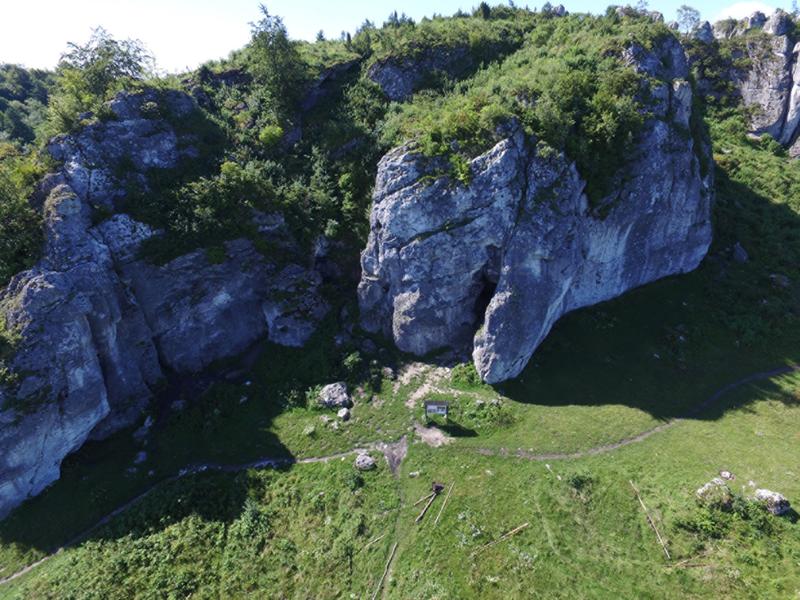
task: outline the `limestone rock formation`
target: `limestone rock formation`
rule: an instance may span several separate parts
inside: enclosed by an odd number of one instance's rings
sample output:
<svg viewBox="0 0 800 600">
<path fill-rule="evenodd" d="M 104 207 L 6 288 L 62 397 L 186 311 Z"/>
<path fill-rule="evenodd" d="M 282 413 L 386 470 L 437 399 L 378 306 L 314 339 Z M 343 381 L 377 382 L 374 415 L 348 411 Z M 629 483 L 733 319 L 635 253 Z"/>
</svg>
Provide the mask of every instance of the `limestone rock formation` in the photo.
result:
<svg viewBox="0 0 800 600">
<path fill-rule="evenodd" d="M 126 187 L 116 177 L 115 164 L 126 163 L 125 177 L 142 177 L 149 169 L 175 166 L 181 155 L 192 156 L 191 144 L 182 143 L 171 126 L 158 116 L 166 110 L 179 115 L 195 110 L 191 97 L 172 92 L 161 98 L 153 92 L 135 94 L 120 94 L 109 106 L 118 119 L 89 125 L 74 135 L 57 137 L 48 147 L 64 166 L 40 185 L 45 219 L 45 256 L 32 269 L 16 275 L 0 294 L 0 318 L 20 339 L 10 365 L 17 382 L 0 389 L 0 517 L 59 478 L 60 461 L 90 438 L 101 438 L 138 421 L 154 387 L 168 372 L 196 372 L 218 359 L 236 355 L 264 336 L 281 345 L 303 345 L 329 307 L 319 294 L 320 274 L 295 264 L 279 264 L 262 256 L 248 239 L 227 242 L 223 261 L 210 261 L 202 249 L 157 266 L 137 258 L 140 245 L 146 239 L 162 233 L 121 213 L 92 226 L 93 206 L 115 211 Z M 284 245 L 290 237 L 281 220 L 257 213 L 255 223 L 263 235 Z"/>
<path fill-rule="evenodd" d="M 381 160 L 375 189 L 368 245 L 362 255 L 362 278 L 358 291 L 364 329 L 392 336 L 399 349 L 421 355 L 437 349 L 460 346 L 472 339 L 474 362 L 483 380 L 495 383 L 518 375 L 558 318 L 566 312 L 613 298 L 632 288 L 666 276 L 695 269 L 705 255 L 711 240 L 711 175 L 701 173 L 701 160 L 708 160 L 709 149 L 689 136 L 692 96 L 683 50 L 674 38 L 666 38 L 653 54 L 635 46 L 625 54 L 630 65 L 653 78 L 654 117 L 645 123 L 636 150 L 623 169 L 627 178 L 616 177 L 616 192 L 592 208 L 584 192 L 585 184 L 573 163 L 516 131 L 470 163 L 471 181 L 466 187 L 445 176 L 431 177 L 437 166 L 405 146 L 393 150 Z"/>
<path fill-rule="evenodd" d="M 753 109 L 750 124 L 752 133 L 756 135 L 769 134 L 783 145 L 789 148 L 792 156 L 800 155 L 800 145 L 796 144 L 800 130 L 800 69 L 798 65 L 798 53 L 800 49 L 790 15 L 779 9 L 768 18 L 763 13 L 757 12 L 742 21 L 728 20 L 714 24 L 713 37 L 719 40 L 731 40 L 737 44 L 733 48 L 734 59 L 744 58 L 746 67 L 737 69 L 732 68 L 728 75 L 735 85 L 744 105 Z M 713 44 L 703 24 L 694 37 L 705 44 Z"/>
</svg>

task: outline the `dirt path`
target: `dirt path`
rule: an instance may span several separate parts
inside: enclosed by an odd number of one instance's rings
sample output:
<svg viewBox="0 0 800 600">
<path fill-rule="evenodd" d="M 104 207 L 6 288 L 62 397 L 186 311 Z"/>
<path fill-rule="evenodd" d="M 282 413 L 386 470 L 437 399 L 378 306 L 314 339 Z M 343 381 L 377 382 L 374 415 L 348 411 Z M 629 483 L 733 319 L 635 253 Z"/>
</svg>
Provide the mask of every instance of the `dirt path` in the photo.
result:
<svg viewBox="0 0 800 600">
<path fill-rule="evenodd" d="M 633 436 L 611 443 L 572 453 L 550 453 L 538 454 L 519 449 L 513 453 L 503 448 L 497 450 L 485 448 L 476 449 L 481 454 L 487 456 L 511 456 L 536 461 L 562 460 L 579 459 L 609 453 L 629 445 L 641 442 L 654 435 L 672 427 L 685 420 L 694 417 L 715 404 L 724 396 L 735 389 L 754 382 L 800 371 L 800 365 L 792 365 L 768 371 L 759 372 L 738 380 L 719 389 L 707 399 L 694 407 L 682 417 L 676 417 L 657 426 Z"/>
<path fill-rule="evenodd" d="M 227 472 L 234 473 L 250 469 L 273 468 L 295 464 L 309 464 L 322 463 L 345 458 L 361 452 L 378 451 L 384 453 L 391 470 L 395 474 L 407 451 L 408 441 L 405 437 L 396 443 L 378 442 L 362 445 L 347 451 L 323 456 L 297 459 L 293 457 L 267 457 L 246 463 L 236 464 L 202 463 L 188 466 L 175 475 L 162 480 L 152 485 L 137 496 L 114 510 L 89 528 L 70 540 L 53 552 L 19 571 L 0 580 L 0 585 L 6 584 L 28 573 L 65 549 L 76 545 L 117 516 L 139 502 L 160 485 L 176 481 L 187 476 L 208 471 Z M 616 442 L 573 453 L 534 454 L 520 449 L 513 453 L 505 449 L 498 450 L 481 448 L 473 450 L 487 456 L 510 456 L 537 461 L 578 459 L 608 453 L 628 445 L 640 442 L 702 412 L 718 402 L 720 398 L 735 389 L 754 382 L 800 371 L 800 365 L 791 365 L 753 374 L 725 386 L 717 391 L 682 417 L 675 418 L 642 433 Z"/>
<path fill-rule="evenodd" d="M 93 525 L 71 539 L 54 551 L 28 566 L 0 580 L 0 586 L 8 583 L 23 576 L 65 549 L 76 545 L 87 538 L 98 529 L 107 524 L 114 518 L 139 502 L 160 486 L 177 481 L 188 476 L 205 472 L 219 472 L 234 473 L 252 469 L 276 468 L 296 464 L 310 464 L 323 463 L 370 451 L 379 451 L 384 453 L 391 469 L 395 474 L 407 450 L 407 441 L 405 437 L 396 443 L 376 442 L 360 446 L 347 451 L 318 457 L 309 457 L 297 459 L 293 457 L 267 457 L 240 464 L 223 464 L 210 462 L 194 464 L 181 469 L 177 474 L 161 480 L 153 484 L 138 495 L 115 509 Z"/>
</svg>

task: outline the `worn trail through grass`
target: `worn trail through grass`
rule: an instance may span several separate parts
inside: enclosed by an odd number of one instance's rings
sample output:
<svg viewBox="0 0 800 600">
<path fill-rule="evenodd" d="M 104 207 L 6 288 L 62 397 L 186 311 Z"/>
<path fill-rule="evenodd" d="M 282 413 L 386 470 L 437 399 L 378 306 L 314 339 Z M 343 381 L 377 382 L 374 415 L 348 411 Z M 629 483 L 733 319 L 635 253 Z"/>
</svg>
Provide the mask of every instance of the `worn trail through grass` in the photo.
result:
<svg viewBox="0 0 800 600">
<path fill-rule="evenodd" d="M 95 531 L 143 499 L 161 485 L 174 482 L 188 476 L 210 471 L 233 473 L 254 469 L 275 468 L 293 465 L 322 463 L 345 458 L 354 454 L 372 451 L 378 451 L 384 454 L 392 471 L 397 472 L 407 450 L 406 436 L 394 443 L 381 441 L 360 445 L 347 451 L 326 455 L 301 458 L 291 457 L 266 457 L 240 464 L 200 463 L 190 465 L 180 470 L 177 474 L 155 483 L 49 554 L 18 571 L 0 580 L 0 585 L 7 584 L 25 575 L 64 550 L 76 545 L 87 538 Z M 755 373 L 722 387 L 705 400 L 691 409 L 685 416 L 672 419 L 639 434 L 611 443 L 572 453 L 557 453 L 535 454 L 520 449 L 514 452 L 501 448 L 497 450 L 486 448 L 468 449 L 473 452 L 488 456 L 511 457 L 538 461 L 579 459 L 608 453 L 629 445 L 640 442 L 710 408 L 727 394 L 744 385 L 800 371 L 800 365 L 790 365 Z"/>
</svg>

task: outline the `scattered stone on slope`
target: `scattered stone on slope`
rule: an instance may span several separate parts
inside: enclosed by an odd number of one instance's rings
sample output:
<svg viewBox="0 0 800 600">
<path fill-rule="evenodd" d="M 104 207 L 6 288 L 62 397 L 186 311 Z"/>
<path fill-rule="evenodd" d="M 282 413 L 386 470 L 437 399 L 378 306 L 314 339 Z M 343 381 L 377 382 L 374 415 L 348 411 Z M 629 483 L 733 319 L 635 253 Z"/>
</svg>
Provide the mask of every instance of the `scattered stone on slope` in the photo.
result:
<svg viewBox="0 0 800 600">
<path fill-rule="evenodd" d="M 782 494 L 765 489 L 757 489 L 755 492 L 755 498 L 766 506 L 767 510 L 774 515 L 782 515 L 788 513 L 791 509 L 790 503 Z"/>
<path fill-rule="evenodd" d="M 336 382 L 325 386 L 320 390 L 318 398 L 318 403 L 325 408 L 346 408 L 352 405 L 351 399 L 347 389 L 347 385 L 343 382 Z"/>
<path fill-rule="evenodd" d="M 701 504 L 710 508 L 714 508 L 724 510 L 728 510 L 732 507 L 733 499 L 733 494 L 730 488 L 722 478 L 717 477 L 700 487 L 696 492 L 696 497 Z"/>
<path fill-rule="evenodd" d="M 740 242 L 737 241 L 734 245 L 732 251 L 732 257 L 735 262 L 743 264 L 749 261 L 749 255 L 743 247 Z"/>
</svg>

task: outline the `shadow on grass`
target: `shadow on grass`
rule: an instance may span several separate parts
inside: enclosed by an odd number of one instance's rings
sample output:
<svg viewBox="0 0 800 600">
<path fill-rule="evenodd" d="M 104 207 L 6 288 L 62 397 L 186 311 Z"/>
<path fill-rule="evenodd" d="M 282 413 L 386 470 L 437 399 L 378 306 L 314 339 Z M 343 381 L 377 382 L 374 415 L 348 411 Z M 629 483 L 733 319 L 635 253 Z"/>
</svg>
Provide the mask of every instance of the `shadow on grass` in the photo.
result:
<svg viewBox="0 0 800 600">
<path fill-rule="evenodd" d="M 452 437 L 477 437 L 478 435 L 477 431 L 466 427 L 452 421 L 448 421 L 443 423 L 434 423 L 434 425 L 445 433 Z"/>
<path fill-rule="evenodd" d="M 696 272 L 655 282 L 606 303 L 571 313 L 559 321 L 518 378 L 494 387 L 517 402 L 551 406 L 585 406 L 620 405 L 638 409 L 662 420 L 677 418 L 718 419 L 723 413 L 724 396 L 740 386 L 784 373 L 800 361 L 800 216 L 787 205 L 773 203 L 748 187 L 733 181 L 718 169 L 715 239 L 710 253 Z M 734 261 L 731 250 L 738 241 L 750 256 L 745 263 Z M 784 394 L 780 396 L 783 402 L 797 401 Z M 767 391 L 777 392 L 776 386 L 767 386 Z"/>
<path fill-rule="evenodd" d="M 0 564 L 6 577 L 37 558 L 79 538 L 94 539 L 138 535 L 152 528 L 163 528 L 191 513 L 206 519 L 230 521 L 240 513 L 246 496 L 246 466 L 267 458 L 280 460 L 273 468 L 285 468 L 295 460 L 290 451 L 270 429 L 272 421 L 298 399 L 297 391 L 343 378 L 340 355 L 333 347 L 336 319 L 328 319 L 305 349 L 286 348 L 263 342 L 236 359 L 213 365 L 206 373 L 189 377 L 174 377 L 152 404 L 153 423 L 146 445 L 135 441 L 132 428 L 99 442 L 89 442 L 62 462 L 62 477 L 40 495 L 25 502 L 0 523 Z M 86 536 L 82 535 L 110 515 L 109 521 Z"/>
</svg>

